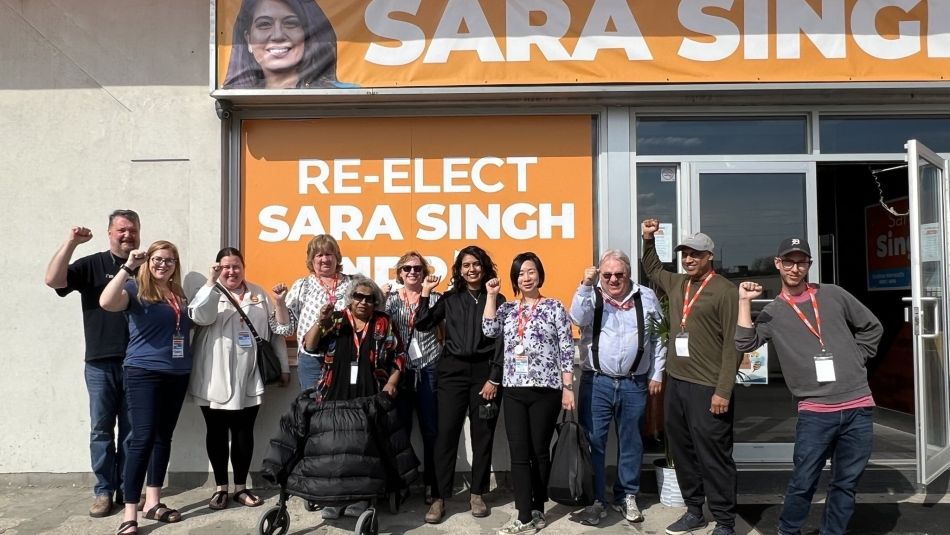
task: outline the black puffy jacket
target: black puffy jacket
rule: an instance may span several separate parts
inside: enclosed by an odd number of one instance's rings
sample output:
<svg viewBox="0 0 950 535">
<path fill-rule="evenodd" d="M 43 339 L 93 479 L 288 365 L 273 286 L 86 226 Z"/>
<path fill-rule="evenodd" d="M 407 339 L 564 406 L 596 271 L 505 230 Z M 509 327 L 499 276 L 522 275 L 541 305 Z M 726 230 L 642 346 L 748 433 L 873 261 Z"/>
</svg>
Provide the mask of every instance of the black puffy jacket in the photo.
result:
<svg viewBox="0 0 950 535">
<path fill-rule="evenodd" d="M 270 448 L 263 461 L 262 475 L 266 481 L 286 487 L 287 493 L 313 501 L 348 501 L 378 497 L 406 486 L 415 479 L 419 463 L 412 449 L 408 435 L 399 423 L 394 401 L 384 393 L 352 400 L 315 402 L 312 390 L 306 390 L 295 399 L 289 412 L 281 417 L 279 434 L 270 441 Z"/>
</svg>

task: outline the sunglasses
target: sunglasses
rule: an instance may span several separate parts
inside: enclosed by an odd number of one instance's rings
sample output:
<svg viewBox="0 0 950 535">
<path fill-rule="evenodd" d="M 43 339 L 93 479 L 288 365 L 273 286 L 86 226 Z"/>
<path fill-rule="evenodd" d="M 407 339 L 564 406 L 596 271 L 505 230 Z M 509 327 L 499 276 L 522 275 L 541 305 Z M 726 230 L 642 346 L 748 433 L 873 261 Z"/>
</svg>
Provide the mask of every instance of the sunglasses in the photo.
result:
<svg viewBox="0 0 950 535">
<path fill-rule="evenodd" d="M 404 265 L 400 267 L 401 271 L 405 273 L 413 272 L 420 273 L 423 271 L 423 266 L 419 265 Z"/>
<path fill-rule="evenodd" d="M 625 273 L 621 272 L 613 273 L 607 272 L 603 272 L 605 273 L 601 273 L 601 277 L 606 281 L 610 281 L 611 279 L 615 277 L 619 280 L 623 280 Z"/>
<path fill-rule="evenodd" d="M 372 304 L 375 304 L 376 300 L 375 295 L 370 294 L 366 294 L 358 292 L 354 292 L 352 295 L 352 300 L 355 302 L 360 302 Z"/>
</svg>

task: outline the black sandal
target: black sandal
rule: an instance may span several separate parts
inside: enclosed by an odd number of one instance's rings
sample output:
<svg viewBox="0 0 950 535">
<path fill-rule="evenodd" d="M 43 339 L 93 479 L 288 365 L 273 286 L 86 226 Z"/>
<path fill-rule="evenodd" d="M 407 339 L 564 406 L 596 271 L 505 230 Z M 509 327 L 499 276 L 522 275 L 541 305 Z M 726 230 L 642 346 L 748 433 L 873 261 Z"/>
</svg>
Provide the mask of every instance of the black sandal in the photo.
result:
<svg viewBox="0 0 950 535">
<path fill-rule="evenodd" d="M 264 502 L 260 497 L 254 494 L 248 489 L 244 489 L 233 494 L 233 500 L 239 504 L 248 507 L 257 507 L 263 504 Z M 241 501 L 241 497 L 245 497 L 250 501 L 249 503 L 242 500 Z"/>
<path fill-rule="evenodd" d="M 155 520 L 166 523 L 176 523 L 182 520 L 180 512 L 174 509 L 168 508 L 164 503 L 159 503 L 145 513 L 144 518 L 151 520 Z"/>
<path fill-rule="evenodd" d="M 121 524 L 120 525 L 115 535 L 138 535 L 138 525 L 137 521 L 131 520 L 133 521 L 126 521 Z M 125 531 L 130 528 L 135 528 L 131 531 Z"/>
<path fill-rule="evenodd" d="M 209 508 L 213 510 L 222 510 L 228 507 L 228 492 L 225 490 L 220 490 L 215 492 L 214 493 L 209 502 Z"/>
</svg>

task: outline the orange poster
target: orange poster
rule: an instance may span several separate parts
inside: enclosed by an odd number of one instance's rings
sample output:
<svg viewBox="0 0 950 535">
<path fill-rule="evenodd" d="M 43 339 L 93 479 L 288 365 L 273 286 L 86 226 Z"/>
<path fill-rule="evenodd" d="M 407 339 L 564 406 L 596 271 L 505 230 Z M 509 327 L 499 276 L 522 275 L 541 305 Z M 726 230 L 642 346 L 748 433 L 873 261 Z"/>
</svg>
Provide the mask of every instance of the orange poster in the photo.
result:
<svg viewBox="0 0 950 535">
<path fill-rule="evenodd" d="M 382 283 L 396 278 L 393 267 L 400 254 L 413 249 L 425 255 L 444 279 L 459 249 L 474 243 L 487 250 L 496 264 L 505 296 L 512 297 L 509 273 L 512 258 L 520 252 L 533 251 L 541 257 L 547 273 L 543 293 L 568 304 L 585 267 L 593 263 L 592 158 L 592 120 L 590 116 L 515 116 L 511 117 L 341 118 L 302 120 L 250 120 L 242 122 L 242 243 L 250 279 L 268 287 L 279 281 L 289 284 L 306 274 L 306 244 L 313 235 L 328 233 L 340 241 L 345 273 L 360 272 Z"/>
<path fill-rule="evenodd" d="M 946 81 L 950 67 L 950 0 L 364 0 L 216 0 L 217 85 L 218 89 L 307 89 L 628 83 L 706 83 Z"/>
</svg>

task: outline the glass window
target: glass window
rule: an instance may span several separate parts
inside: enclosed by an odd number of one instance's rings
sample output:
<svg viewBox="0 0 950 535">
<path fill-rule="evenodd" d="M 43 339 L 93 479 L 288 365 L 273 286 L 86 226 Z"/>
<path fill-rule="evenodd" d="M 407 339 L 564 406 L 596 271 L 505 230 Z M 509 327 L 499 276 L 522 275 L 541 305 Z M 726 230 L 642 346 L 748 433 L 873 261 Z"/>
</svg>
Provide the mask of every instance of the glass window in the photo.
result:
<svg viewBox="0 0 950 535">
<path fill-rule="evenodd" d="M 807 122 L 804 116 L 791 117 L 769 117 L 675 118 L 638 117 L 636 123 L 636 152 L 642 155 L 709 155 L 732 154 L 803 154 L 807 152 Z"/>
<path fill-rule="evenodd" d="M 636 188 L 637 200 L 635 224 L 636 228 L 635 233 L 639 236 L 639 222 L 647 218 L 656 218 L 663 224 L 667 223 L 672 225 L 671 230 L 671 237 L 678 236 L 677 215 L 677 182 L 679 174 L 678 165 L 637 165 L 637 171 Z M 671 258 L 669 262 L 664 263 L 665 269 L 676 272 L 675 258 Z M 645 274 L 641 272 L 639 281 L 647 281 Z"/>
<path fill-rule="evenodd" d="M 825 154 L 836 153 L 904 153 L 904 144 L 911 139 L 917 139 L 937 152 L 950 152 L 950 117 L 866 117 L 844 116 L 822 116 L 819 121 L 821 152 Z"/>
</svg>

